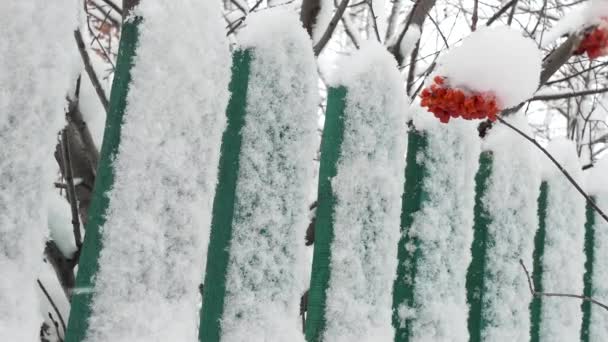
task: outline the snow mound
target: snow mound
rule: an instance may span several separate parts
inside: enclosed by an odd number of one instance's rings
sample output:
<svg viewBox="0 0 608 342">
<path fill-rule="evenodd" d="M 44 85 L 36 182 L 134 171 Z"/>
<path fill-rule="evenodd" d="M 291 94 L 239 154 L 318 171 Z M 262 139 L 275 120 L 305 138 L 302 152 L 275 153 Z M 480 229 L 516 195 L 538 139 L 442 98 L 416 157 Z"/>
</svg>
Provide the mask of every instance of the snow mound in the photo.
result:
<svg viewBox="0 0 608 342">
<path fill-rule="evenodd" d="M 531 97 L 538 88 L 541 69 L 542 55 L 533 40 L 523 37 L 519 31 L 506 27 L 497 27 L 495 28 L 483 28 L 473 33 L 463 41 L 461 45 L 452 49 L 440 59 L 436 75 L 447 77 L 447 82 L 450 87 L 483 93 L 489 92 L 494 93 L 501 108 L 507 108 L 515 106 Z"/>
</svg>

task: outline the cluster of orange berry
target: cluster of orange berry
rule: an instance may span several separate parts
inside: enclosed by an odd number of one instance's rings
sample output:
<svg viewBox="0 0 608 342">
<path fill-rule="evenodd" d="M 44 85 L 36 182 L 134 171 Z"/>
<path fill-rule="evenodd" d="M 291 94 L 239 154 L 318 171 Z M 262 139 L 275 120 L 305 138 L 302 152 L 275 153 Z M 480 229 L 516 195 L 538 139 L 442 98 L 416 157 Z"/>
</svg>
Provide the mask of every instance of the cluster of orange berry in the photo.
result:
<svg viewBox="0 0 608 342">
<path fill-rule="evenodd" d="M 467 120 L 480 119 L 486 118 L 494 122 L 499 111 L 494 94 L 486 94 L 476 93 L 468 94 L 459 89 L 455 89 L 451 88 L 446 85 L 446 78 L 439 76 L 435 76 L 433 84 L 426 88 L 421 93 L 421 106 L 426 108 L 431 112 L 443 123 L 448 123 L 450 118 L 456 118 L 460 117 Z"/>
<path fill-rule="evenodd" d="M 576 55 L 581 55 L 587 53 L 588 57 L 592 60 L 602 56 L 608 55 L 608 17 L 602 17 L 602 24 L 592 30 L 591 32 L 587 33 L 579 45 L 577 49 L 574 53 Z"/>
</svg>

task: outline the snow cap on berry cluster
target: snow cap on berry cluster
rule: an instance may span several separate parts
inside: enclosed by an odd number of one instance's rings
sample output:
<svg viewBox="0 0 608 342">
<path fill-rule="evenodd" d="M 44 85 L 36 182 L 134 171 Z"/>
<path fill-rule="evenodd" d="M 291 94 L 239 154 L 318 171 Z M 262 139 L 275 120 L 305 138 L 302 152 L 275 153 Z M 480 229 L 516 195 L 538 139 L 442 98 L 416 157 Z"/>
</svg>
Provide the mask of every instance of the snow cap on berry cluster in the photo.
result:
<svg viewBox="0 0 608 342">
<path fill-rule="evenodd" d="M 438 71 L 435 75 L 444 77 L 451 88 L 457 88 L 466 92 L 493 93 L 496 97 L 499 107 L 503 109 L 515 106 L 531 97 L 538 88 L 540 78 L 542 55 L 533 40 L 524 37 L 519 31 L 506 27 L 479 29 L 464 40 L 461 45 L 451 50 L 440 59 Z"/>
</svg>

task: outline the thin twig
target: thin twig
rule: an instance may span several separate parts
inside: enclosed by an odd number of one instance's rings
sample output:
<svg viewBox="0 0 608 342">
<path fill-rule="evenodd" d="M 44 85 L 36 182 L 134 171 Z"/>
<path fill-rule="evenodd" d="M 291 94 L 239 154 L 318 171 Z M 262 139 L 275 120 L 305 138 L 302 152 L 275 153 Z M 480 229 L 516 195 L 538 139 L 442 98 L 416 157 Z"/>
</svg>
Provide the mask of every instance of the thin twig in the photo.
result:
<svg viewBox="0 0 608 342">
<path fill-rule="evenodd" d="M 108 5 L 115 11 L 120 15 L 123 16 L 123 13 L 121 9 L 115 4 L 112 1 L 108 0 L 100 0 L 102 1 L 106 4 Z"/>
<path fill-rule="evenodd" d="M 109 103 L 108 99 L 98 78 L 92 66 L 90 58 L 83 40 L 82 35 L 79 29 L 74 30 L 74 35 L 85 69 L 91 81 L 100 101 L 106 112 L 107 112 L 109 107 Z"/>
<path fill-rule="evenodd" d="M 429 12 L 427 15 L 429 19 L 433 23 L 440 35 L 445 45 L 445 47 L 449 49 L 449 45 L 447 39 L 437 23 L 430 14 Z"/>
<path fill-rule="evenodd" d="M 486 22 L 486 26 L 489 26 L 503 14 L 512 6 L 514 5 L 517 0 L 511 0 L 506 4 L 498 11 Z"/>
<path fill-rule="evenodd" d="M 473 13 L 472 12 L 471 27 L 471 31 L 476 31 L 478 19 L 478 0 L 474 0 Z"/>
<path fill-rule="evenodd" d="M 350 0 L 342 0 L 332 18 L 326 30 L 315 46 L 313 47 L 314 55 L 318 56 L 329 41 L 338 23 L 343 15 Z"/>
<path fill-rule="evenodd" d="M 380 42 L 382 42 L 378 28 L 377 19 L 373 6 L 373 4 L 372 0 L 368 0 L 367 2 L 372 18 L 372 22 L 377 41 Z"/>
<path fill-rule="evenodd" d="M 582 295 L 571 294 L 557 293 L 544 292 L 536 291 L 533 286 L 530 275 L 522 259 L 520 259 L 519 262 L 523 269 L 525 273 L 529 287 L 531 293 L 533 297 L 543 297 L 541 296 L 550 297 L 561 297 L 576 298 L 581 300 L 590 302 L 599 306 L 608 311 L 608 306 L 591 297 L 589 297 Z"/>
<path fill-rule="evenodd" d="M 510 26 L 512 23 L 514 17 L 515 11 L 517 7 L 518 0 L 514 0 L 514 2 L 511 8 L 511 11 L 508 18 L 507 24 Z"/>
<path fill-rule="evenodd" d="M 545 154 L 562 173 L 568 180 L 578 191 L 586 200 L 588 204 L 592 206 L 597 213 L 608 223 L 608 217 L 595 203 L 591 198 L 581 187 L 557 160 L 544 148 L 534 139 L 525 133 L 498 116 L 497 119 L 500 122 L 510 128 L 529 141 L 533 144 Z"/>
<path fill-rule="evenodd" d="M 574 97 L 591 95 L 604 93 L 608 91 L 608 87 L 597 89 L 590 89 L 582 91 L 575 92 L 561 93 L 556 94 L 542 95 L 535 96 L 529 101 L 537 101 L 541 100 L 545 101 L 550 100 L 557 100 L 570 98 Z"/>
<path fill-rule="evenodd" d="M 40 280 L 41 279 L 37 279 L 37 281 L 38 285 L 51 305 L 58 317 L 62 326 L 62 328 L 65 335 L 66 330 L 66 326 L 63 318 L 52 298 L 50 296 L 48 292 L 45 287 Z"/>
</svg>

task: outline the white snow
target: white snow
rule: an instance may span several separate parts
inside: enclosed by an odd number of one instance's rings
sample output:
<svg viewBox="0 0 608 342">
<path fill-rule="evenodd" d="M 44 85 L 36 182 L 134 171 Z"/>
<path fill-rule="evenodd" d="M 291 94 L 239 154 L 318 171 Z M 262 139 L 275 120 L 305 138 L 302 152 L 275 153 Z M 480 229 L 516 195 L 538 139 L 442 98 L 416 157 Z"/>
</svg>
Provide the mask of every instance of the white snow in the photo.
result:
<svg viewBox="0 0 608 342">
<path fill-rule="evenodd" d="M 543 172 L 543 180 L 547 181 L 548 187 L 546 229 L 542 282 L 544 291 L 562 293 L 579 294 L 583 293 L 583 278 L 585 257 L 584 248 L 585 200 L 554 165 L 550 165 L 545 158 Z M 582 318 L 581 303 L 577 300 L 568 300 L 567 299 L 544 299 L 542 303 L 540 339 L 550 341 L 570 341 L 579 340 Z M 564 138 L 549 142 L 547 149 L 580 184 L 582 178 L 582 172 L 574 143 Z"/>
<path fill-rule="evenodd" d="M 594 237 L 594 253 L 592 283 L 592 297 L 603 303 L 608 303 L 608 224 L 597 214 L 595 214 Z M 604 212 L 608 211 L 608 169 L 608 158 L 605 157 L 597 162 L 595 166 L 585 173 L 590 194 L 595 197 L 596 203 Z M 608 336 L 608 312 L 602 308 L 592 304 L 592 306 L 589 336 L 591 341 L 599 341 Z"/>
<path fill-rule="evenodd" d="M 468 121 L 456 121 L 448 125 L 442 124 L 434 118 L 416 103 L 409 109 L 414 121 L 414 126 L 426 135 L 427 147 L 417 158 L 417 162 L 424 164 L 427 171 L 424 176 L 423 185 L 424 200 L 420 211 L 416 213 L 409 233 L 418 239 L 421 254 L 418 262 L 414 290 L 414 308 L 402 303 L 412 317 L 411 341 L 468 341 L 467 321 L 468 309 L 465 286 L 467 269 L 471 259 L 470 247 L 473 237 L 474 178 L 477 171 L 480 142 L 476 130 L 476 123 Z"/>
<path fill-rule="evenodd" d="M 2 36 L 0 43 L 0 254 L 0 341 L 37 341 L 43 318 L 40 314 L 36 280 L 40 269 L 47 229 L 47 195 L 51 190 L 52 181 L 56 167 L 52 157 L 56 141 L 56 136 L 64 121 L 65 98 L 70 87 L 74 47 L 72 32 L 76 21 L 76 4 L 73 0 L 41 1 L 1 0 L 0 5 L 2 16 Z"/>
<path fill-rule="evenodd" d="M 334 209 L 334 239 L 331 246 L 330 273 L 325 312 L 326 326 L 323 341 L 388 341 L 393 339 L 394 331 L 391 325 L 392 288 L 397 262 L 397 242 L 399 238 L 401 196 L 403 191 L 406 135 L 405 115 L 404 110 L 407 104 L 395 60 L 384 47 L 375 42 L 368 42 L 343 62 L 331 85 L 347 87 L 346 106 L 344 114 L 345 128 L 336 177 L 331 180 L 336 203 Z"/>
<path fill-rule="evenodd" d="M 220 11 L 219 3 L 189 0 L 177 2 L 141 2 L 134 13 L 144 18 L 139 27 L 139 41 L 132 69 L 132 77 L 121 135 L 121 144 L 115 159 L 115 183 L 108 195 L 110 202 L 102 232 L 103 244 L 95 286 L 87 340 L 96 342 L 179 341 L 196 341 L 200 298 L 198 287 L 203 278 L 212 204 L 215 188 L 221 136 L 224 129 L 231 61 Z"/>
<path fill-rule="evenodd" d="M 311 41 L 295 13 L 279 9 L 249 15 L 247 26 L 241 33 L 241 46 L 252 50 L 251 70 L 247 92 L 245 126 L 241 132 L 242 138 L 231 244 L 229 250 L 230 256 L 226 281 L 226 293 L 223 316 L 221 321 L 222 341 L 228 342 L 251 341 L 304 341 L 299 315 L 299 300 L 305 289 L 310 271 L 304 239 L 309 221 L 310 193 L 314 187 L 313 161 L 318 143 L 317 131 L 318 79 Z"/>
<path fill-rule="evenodd" d="M 49 195 L 48 202 L 48 225 L 50 233 L 50 237 L 56 244 L 59 249 L 66 258 L 71 258 L 77 249 L 74 237 L 70 205 L 65 198 L 55 191 Z"/>
<path fill-rule="evenodd" d="M 485 27 L 479 29 L 463 40 L 460 46 L 450 49 L 447 54 L 439 58 L 439 65 L 436 75 L 447 77 L 448 84 L 452 87 L 482 93 L 489 92 L 494 94 L 498 100 L 499 108 L 507 108 L 515 106 L 531 97 L 538 88 L 541 68 L 542 55 L 533 40 L 524 37 L 521 32 L 507 27 L 497 27 L 489 28 Z"/>
<path fill-rule="evenodd" d="M 543 45 L 546 46 L 558 39 L 562 36 L 584 28 L 589 25 L 598 24 L 603 16 L 608 16 L 608 0 L 593 0 L 576 7 L 569 12 L 552 27 L 543 38 Z"/>
<path fill-rule="evenodd" d="M 537 204 L 541 179 L 538 163 L 539 155 L 532 145 L 504 125 L 495 125 L 484 141 L 484 149 L 492 151 L 493 159 L 492 172 L 483 199 L 484 205 L 490 215 L 491 223 L 488 227 L 486 259 L 484 270 L 484 291 L 482 299 L 482 314 L 489 323 L 482 332 L 482 341 L 524 341 L 529 339 L 530 324 L 529 305 L 531 298 L 526 277 L 519 263 L 520 258 L 531 271 L 535 235 L 538 228 Z M 530 129 L 522 112 L 504 119 L 528 134 Z M 556 339 L 545 339 L 550 342 Z"/>
</svg>

